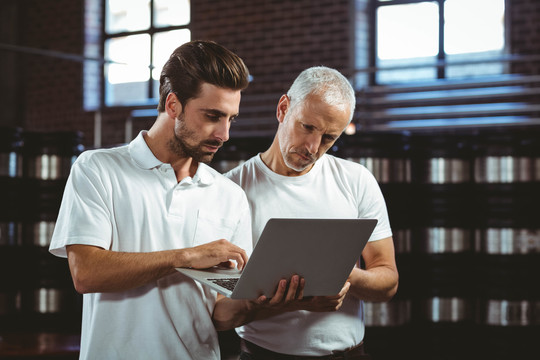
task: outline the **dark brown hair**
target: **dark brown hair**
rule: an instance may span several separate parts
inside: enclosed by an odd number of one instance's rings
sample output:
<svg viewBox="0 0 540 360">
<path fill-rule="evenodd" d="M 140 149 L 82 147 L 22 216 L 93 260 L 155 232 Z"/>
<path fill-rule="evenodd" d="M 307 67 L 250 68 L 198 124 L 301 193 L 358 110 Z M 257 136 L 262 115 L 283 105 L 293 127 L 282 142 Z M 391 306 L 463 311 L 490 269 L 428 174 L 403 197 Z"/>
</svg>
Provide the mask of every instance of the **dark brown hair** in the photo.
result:
<svg viewBox="0 0 540 360">
<path fill-rule="evenodd" d="M 183 44 L 174 51 L 163 67 L 160 78 L 160 97 L 158 107 L 158 112 L 165 112 L 165 102 L 168 95 L 172 91 L 176 96 L 184 107 L 188 100 L 197 97 L 204 82 L 220 87 L 236 90 L 244 90 L 248 85 L 249 71 L 241 58 L 226 48 L 212 41 L 201 41 L 197 40 Z"/>
</svg>

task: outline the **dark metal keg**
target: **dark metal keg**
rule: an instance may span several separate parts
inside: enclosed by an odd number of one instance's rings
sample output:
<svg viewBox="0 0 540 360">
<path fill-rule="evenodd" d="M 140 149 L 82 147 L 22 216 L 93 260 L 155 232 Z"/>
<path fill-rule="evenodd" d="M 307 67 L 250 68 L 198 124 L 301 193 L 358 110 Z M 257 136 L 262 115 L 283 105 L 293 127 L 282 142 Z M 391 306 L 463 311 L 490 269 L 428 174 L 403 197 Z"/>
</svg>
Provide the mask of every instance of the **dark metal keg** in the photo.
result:
<svg viewBox="0 0 540 360">
<path fill-rule="evenodd" d="M 514 183 L 540 181 L 540 132 L 537 128 L 524 131 L 512 131 L 508 130 L 504 131 L 492 131 L 479 134 L 476 145 L 474 165 L 474 178 L 476 183 Z"/>
<path fill-rule="evenodd" d="M 379 184 L 398 183 L 410 183 L 411 179 L 411 164 L 409 156 L 409 147 L 408 140 L 409 134 L 404 132 L 395 133 L 361 132 L 354 135 L 342 135 L 336 144 L 337 148 L 336 155 L 343 158 L 362 164 L 374 175 Z"/>
<path fill-rule="evenodd" d="M 537 326 L 534 322 L 534 305 L 536 301 L 531 297 L 531 293 L 535 291 L 534 286 L 530 281 L 526 285 L 518 276 L 534 276 L 530 274 L 520 274 L 518 263 L 526 259 L 510 258 L 514 256 L 494 256 L 500 258 L 491 260 L 493 266 L 501 267 L 501 271 L 491 270 L 491 275 L 483 276 L 478 285 L 479 294 L 476 306 L 475 328 L 479 346 L 489 351 L 485 353 L 490 358 L 498 358 L 502 356 L 506 358 L 527 358 L 522 356 L 534 353 L 537 339 Z"/>
<path fill-rule="evenodd" d="M 23 149 L 24 159 L 24 169 L 23 173 L 25 177 L 46 180 L 53 180 L 66 179 L 69 175 L 71 166 L 78 156 L 84 149 L 82 142 L 82 132 L 33 132 L 27 131 L 23 133 L 24 145 Z"/>
<path fill-rule="evenodd" d="M 2 219 L 0 221 L 0 246 L 7 246 L 5 245 L 13 246 L 17 246 L 22 245 L 23 241 L 22 242 L 23 235 L 22 226 L 23 226 L 21 221 Z"/>
<path fill-rule="evenodd" d="M 540 298 L 540 288 L 535 284 L 536 274 L 540 273 L 540 231 L 538 227 L 537 215 L 530 216 L 528 209 L 522 210 L 523 205 L 532 194 L 528 191 L 521 192 L 534 184 L 517 183 L 507 184 L 486 184 L 480 184 L 478 192 L 486 204 L 478 218 L 475 234 L 475 268 L 474 272 L 476 307 L 475 319 L 480 345 L 493 352 L 485 354 L 490 358 L 498 357 L 523 358 L 520 354 L 530 354 L 537 335 L 535 320 L 535 305 Z"/>
<path fill-rule="evenodd" d="M 417 293 L 423 319 L 430 322 L 454 322 L 470 320 L 472 315 L 472 299 L 470 275 L 472 271 L 472 237 L 471 230 L 463 228 L 432 227 L 421 229 L 418 234 L 418 244 L 416 250 L 419 254 L 417 258 L 417 278 L 420 282 L 419 289 Z"/>
<path fill-rule="evenodd" d="M 396 255 L 406 254 L 410 254 L 412 250 L 412 246 L 411 229 L 397 229 L 393 230 L 393 234 L 394 246 Z"/>
<path fill-rule="evenodd" d="M 481 312 L 479 316 L 483 319 L 484 324 L 495 326 L 527 326 L 532 324 L 531 320 L 532 312 L 532 303 L 527 300 L 522 300 L 488 299 L 480 305 Z"/>
<path fill-rule="evenodd" d="M 451 222 L 446 223 L 440 219 L 438 225 L 419 229 L 412 235 L 416 242 L 413 248 L 416 254 L 415 260 L 415 272 L 416 288 L 413 294 L 413 311 L 417 337 L 422 338 L 425 345 L 422 349 L 425 358 L 438 358 L 442 355 L 459 358 L 460 350 L 455 347 L 456 342 L 468 349 L 472 346 L 471 339 L 474 310 L 473 284 L 471 278 L 473 257 L 472 250 L 472 237 L 470 229 L 457 227 Z"/>
<path fill-rule="evenodd" d="M 33 297 L 31 300 L 32 304 L 31 308 L 33 312 L 43 314 L 51 314 L 58 313 L 62 312 L 70 296 L 69 296 L 71 292 L 66 289 L 44 288 L 39 288 L 33 290 Z"/>
<path fill-rule="evenodd" d="M 537 295 L 533 301 L 532 302 L 532 309 L 533 313 L 532 324 L 533 326 L 538 327 L 540 324 L 540 298 L 537 293 L 536 295 Z"/>
<path fill-rule="evenodd" d="M 540 231 L 535 231 L 503 228 L 499 229 L 489 228 L 476 231 L 476 246 L 477 251 L 475 276 L 478 287 L 476 288 L 478 303 L 477 321 L 481 324 L 489 326 L 530 326 L 533 322 L 533 304 L 537 300 L 538 292 L 533 280 L 538 267 L 537 247 Z"/>
<path fill-rule="evenodd" d="M 399 290 L 400 296 L 404 299 L 410 300 L 412 290 L 416 281 L 413 270 L 415 266 L 414 255 L 412 252 L 412 235 L 410 229 L 393 229 L 393 237 L 395 253 L 396 264 L 399 272 L 400 278 Z"/>
<path fill-rule="evenodd" d="M 427 134 L 415 134 L 411 139 L 411 151 L 413 159 L 412 173 L 413 181 L 417 183 L 430 184 L 449 184 L 468 183 L 471 179 L 471 165 L 472 157 L 470 137 L 465 135 L 448 133 L 429 133 Z"/>
<path fill-rule="evenodd" d="M 416 285 L 413 295 L 413 312 L 415 321 L 417 325 L 417 335 L 425 340 L 426 346 L 423 350 L 426 358 L 436 358 L 442 354 L 451 355 L 458 350 L 452 347 L 456 340 L 463 344 L 469 344 L 470 327 L 473 319 L 474 299 L 472 290 L 473 284 L 471 280 L 472 266 L 472 231 L 468 228 L 458 227 L 454 219 L 441 219 L 435 220 L 430 227 L 416 229 L 413 235 L 415 242 L 413 248 L 415 255 L 414 270 Z"/>
<path fill-rule="evenodd" d="M 390 327 L 406 325 L 411 321 L 412 312 L 411 301 L 408 299 L 404 299 L 396 298 L 389 302 L 364 302 L 364 321 L 366 327 Z"/>
<path fill-rule="evenodd" d="M 28 288 L 21 289 L 21 317 L 27 324 L 27 330 L 32 331 L 76 331 L 80 325 L 81 303 L 79 296 L 72 287 L 44 287 Z"/>
<path fill-rule="evenodd" d="M 411 202 L 409 188 L 411 180 L 411 165 L 409 153 L 408 133 L 404 132 L 389 133 L 377 132 L 360 132 L 353 135 L 342 135 L 335 144 L 336 149 L 335 156 L 362 164 L 372 173 L 379 184 L 385 198 L 390 220 L 394 229 L 408 229 L 411 225 L 409 217 L 411 213 L 408 209 Z"/>
<path fill-rule="evenodd" d="M 21 151 L 22 149 L 21 128 L 12 128 L 0 127 L 0 177 L 7 177 L 18 178 L 22 177 L 22 169 L 23 161 Z"/>
<path fill-rule="evenodd" d="M 21 309 L 22 315 L 35 330 L 39 330 L 70 331 L 80 326 L 81 302 L 80 296 L 73 287 L 69 267 L 65 259 L 55 257 L 49 253 L 46 248 L 33 247 L 26 252 L 27 260 L 26 266 L 31 273 L 21 288 Z"/>
<path fill-rule="evenodd" d="M 15 289 L 6 289 L 4 286 L 0 291 L 0 331 L 9 331 L 20 330 L 20 325 L 19 323 L 20 319 L 20 293 Z"/>
<path fill-rule="evenodd" d="M 514 255 L 540 253 L 540 230 L 536 229 L 512 228 L 491 228 L 476 229 L 475 248 L 477 252 L 492 255 Z"/>
<path fill-rule="evenodd" d="M 454 323 L 469 320 L 472 318 L 472 302 L 468 299 L 457 297 L 440 297 L 436 296 L 425 300 L 422 306 L 424 319 L 434 323 L 445 322 L 450 322 Z"/>
<path fill-rule="evenodd" d="M 495 224 L 494 228 L 533 228 L 537 226 L 538 218 L 537 206 L 540 201 L 540 180 L 538 167 L 540 156 L 540 129 L 531 128 L 526 130 L 490 130 L 478 134 L 475 152 L 474 172 L 475 186 L 475 195 L 478 211 L 476 215 L 479 223 L 484 223 L 480 228 L 486 229 L 485 222 L 489 221 Z"/>
<path fill-rule="evenodd" d="M 20 300 L 20 296 L 16 290 L 10 289 L 11 290 L 2 289 L 0 292 L 0 316 L 5 316 L 13 313 L 17 311 L 20 305 L 19 304 Z"/>
<path fill-rule="evenodd" d="M 0 330 L 10 331 L 17 330 L 19 325 L 20 305 L 20 286 L 25 280 L 23 275 L 25 270 L 23 264 L 24 258 L 18 246 L 12 246 L 0 245 Z"/>
<path fill-rule="evenodd" d="M 26 245 L 48 248 L 56 222 L 62 198 L 66 180 L 52 180 L 28 179 L 29 187 L 26 196 L 26 209 L 24 217 L 23 242 Z"/>
<path fill-rule="evenodd" d="M 413 191 L 415 203 L 416 222 L 418 226 L 425 228 L 439 227 L 438 223 L 442 221 L 453 224 L 444 227 L 463 228 L 472 226 L 471 215 L 474 211 L 475 202 L 472 193 L 471 170 L 471 161 L 472 157 L 470 137 L 462 134 L 446 133 L 424 133 L 412 135 L 411 144 Z"/>
<path fill-rule="evenodd" d="M 420 244 L 421 248 L 419 249 L 422 253 L 429 254 L 457 254 L 470 251 L 472 248 L 472 237 L 470 229 L 441 227 L 422 228 L 421 240 Z"/>
<path fill-rule="evenodd" d="M 0 128 L 0 197 L 2 200 L 0 202 L 0 246 L 5 245 L 20 245 L 22 236 L 20 216 L 24 209 L 23 204 L 23 196 L 25 189 L 22 183 L 22 158 L 21 151 L 22 147 L 21 132 L 20 128 Z"/>
<path fill-rule="evenodd" d="M 376 354 L 382 358 L 394 359 L 411 344 L 415 336 L 412 330 L 412 305 L 411 300 L 403 296 L 399 289 L 397 294 L 390 302 L 364 302 L 363 307 L 364 320 L 366 328 L 364 340 L 369 346 L 368 350 L 372 355 Z M 390 341 L 394 345 L 390 347 L 387 345 Z"/>
<path fill-rule="evenodd" d="M 15 246 L 22 245 L 22 220 L 24 216 L 25 208 L 25 193 L 28 189 L 23 178 L 0 177 L 0 195 L 2 199 L 0 202 L 0 246 Z"/>
</svg>

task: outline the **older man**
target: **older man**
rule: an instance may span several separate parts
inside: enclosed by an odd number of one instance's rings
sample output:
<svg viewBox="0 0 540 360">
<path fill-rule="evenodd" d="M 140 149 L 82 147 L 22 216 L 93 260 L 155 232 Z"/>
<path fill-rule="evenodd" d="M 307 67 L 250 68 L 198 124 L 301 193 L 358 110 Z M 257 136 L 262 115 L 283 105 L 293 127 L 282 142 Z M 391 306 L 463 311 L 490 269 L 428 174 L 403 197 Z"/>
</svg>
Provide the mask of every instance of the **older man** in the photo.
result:
<svg viewBox="0 0 540 360">
<path fill-rule="evenodd" d="M 340 293 L 326 297 L 302 298 L 303 279 L 293 276 L 288 283 L 284 279 L 272 299 L 261 298 L 256 300 L 236 301 L 221 297 L 216 304 L 213 321 L 219 329 L 238 327 L 242 349 L 241 359 L 270 359 L 329 358 L 346 355 L 346 359 L 365 358 L 362 343 L 364 335 L 362 300 L 375 301 L 387 301 L 397 292 L 398 274 L 395 262 L 392 235 L 384 199 L 376 180 L 368 170 L 361 165 L 326 154 L 351 121 L 355 105 L 355 94 L 348 80 L 336 70 L 325 67 L 314 67 L 305 70 L 299 75 L 287 93 L 281 97 L 277 105 L 278 130 L 270 147 L 225 175 L 241 186 L 247 195 L 251 207 L 253 239 L 257 241 L 267 220 L 273 217 L 336 218 L 376 218 L 379 222 L 362 254 L 363 266 L 358 262 Z"/>
</svg>

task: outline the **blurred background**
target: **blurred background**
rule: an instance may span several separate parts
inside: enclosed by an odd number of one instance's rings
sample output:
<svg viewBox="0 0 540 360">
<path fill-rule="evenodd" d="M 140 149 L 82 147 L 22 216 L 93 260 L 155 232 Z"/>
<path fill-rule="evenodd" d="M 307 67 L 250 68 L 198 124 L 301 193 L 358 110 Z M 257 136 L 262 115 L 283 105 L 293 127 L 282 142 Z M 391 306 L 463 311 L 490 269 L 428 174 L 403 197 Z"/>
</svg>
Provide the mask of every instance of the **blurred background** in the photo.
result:
<svg viewBox="0 0 540 360">
<path fill-rule="evenodd" d="M 66 260 L 53 257 L 47 251 L 66 179 L 72 163 L 83 150 L 125 144 L 155 121 L 160 68 L 174 48 L 191 39 L 214 40 L 236 52 L 248 65 L 253 80 L 243 93 L 238 120 L 231 129 L 231 138 L 218 153 L 211 165 L 222 173 L 268 147 L 276 130 L 275 106 L 301 69 L 322 64 L 339 70 L 350 79 L 358 95 L 353 122 L 329 153 L 364 164 L 377 178 L 385 196 L 393 229 L 400 280 L 399 292 L 389 304 L 365 303 L 366 347 L 375 360 L 406 358 L 425 359 L 538 359 L 540 355 L 535 343 L 540 333 L 540 87 L 540 2 L 536 0 L 249 0 L 0 0 L 0 358 L 77 359 L 81 316 L 81 296 L 74 291 Z M 238 350 L 235 332 L 221 333 L 223 358 L 234 357 Z"/>
</svg>

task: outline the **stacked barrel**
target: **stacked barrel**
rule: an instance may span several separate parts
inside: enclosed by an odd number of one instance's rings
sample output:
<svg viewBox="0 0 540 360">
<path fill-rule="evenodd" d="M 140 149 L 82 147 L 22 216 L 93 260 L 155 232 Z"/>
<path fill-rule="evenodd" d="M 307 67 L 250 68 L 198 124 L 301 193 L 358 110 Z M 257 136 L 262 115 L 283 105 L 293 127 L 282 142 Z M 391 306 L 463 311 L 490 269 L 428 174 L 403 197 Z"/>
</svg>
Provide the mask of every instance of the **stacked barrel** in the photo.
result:
<svg viewBox="0 0 540 360">
<path fill-rule="evenodd" d="M 37 331 L 68 330 L 79 330 L 81 301 L 74 291 L 66 259 L 56 258 L 47 251 L 55 224 L 65 184 L 71 165 L 82 150 L 82 135 L 77 132 L 34 132 L 18 130 L 12 133 L 11 149 L 2 150 L 5 153 L 15 154 L 7 157 L 18 164 L 4 164 L 5 167 L 21 169 L 16 172 L 10 170 L 9 175 L 2 180 L 10 186 L 2 187 L 3 197 L 8 200 L 2 202 L 2 234 L 0 238 L 3 259 L 2 266 L 8 268 L 1 273 L 3 278 L 1 287 L 6 304 L 0 312 L 5 321 L 0 322 L 3 330 L 33 330 Z"/>
<path fill-rule="evenodd" d="M 413 340 L 409 329 L 412 318 L 412 297 L 414 293 L 414 282 L 412 256 L 411 229 L 410 223 L 414 214 L 410 204 L 415 200 L 411 196 L 412 167 L 410 155 L 410 136 L 406 133 L 364 133 L 354 136 L 343 136 L 337 141 L 335 155 L 364 165 L 376 178 L 386 199 L 390 219 L 393 229 L 397 263 L 401 273 L 401 279 L 400 291 L 392 301 L 386 303 L 378 302 L 364 302 L 364 317 L 367 330 L 366 335 L 367 350 L 383 358 L 393 359 L 402 357 L 404 347 Z"/>
<path fill-rule="evenodd" d="M 404 351 L 420 359 L 447 358 L 460 358 L 467 355 L 489 358 L 526 358 L 533 350 L 533 334 L 538 333 L 540 322 L 540 288 L 537 284 L 540 271 L 540 130 L 535 128 L 521 129 L 489 129 L 474 131 L 395 133 L 360 133 L 350 136 L 343 135 L 338 144 L 337 155 L 365 165 L 377 178 L 386 200 L 393 229 L 397 263 L 400 273 L 400 285 L 396 298 L 385 304 L 365 302 L 366 344 L 371 353 L 381 359 L 401 358 Z"/>
<path fill-rule="evenodd" d="M 415 199 L 411 206 L 416 215 L 411 223 L 413 228 L 414 278 L 414 329 L 423 340 L 422 355 L 427 358 L 436 358 L 438 354 L 445 354 L 450 357 L 459 357 L 464 347 L 471 350 L 473 344 L 469 344 L 471 331 L 473 299 L 471 278 L 472 266 L 471 260 L 473 239 L 473 228 L 472 216 L 475 204 L 472 189 L 472 150 L 470 137 L 458 134 L 426 134 L 416 134 L 411 140 L 411 152 L 413 173 L 412 190 Z M 456 341 L 461 347 L 455 347 Z"/>
<path fill-rule="evenodd" d="M 20 308 L 20 302 L 21 298 L 19 289 L 21 278 L 21 273 L 25 270 L 20 265 L 20 253 L 22 242 L 22 203 L 21 199 L 23 195 L 22 176 L 22 150 L 21 128 L 0 128 L 0 188 L 2 201 L 0 203 L 0 330 L 4 330 L 10 324 L 15 324 Z"/>
<path fill-rule="evenodd" d="M 515 358 L 526 358 L 536 351 L 534 347 L 540 328 L 540 286 L 538 286 L 540 274 L 540 132 L 536 128 L 520 132 L 510 131 L 491 132 L 476 143 L 474 177 L 478 204 L 475 244 L 476 259 L 475 276 L 477 299 L 476 322 L 482 344 L 488 349 L 485 355 L 492 358 L 500 354 L 510 354 Z"/>
</svg>

